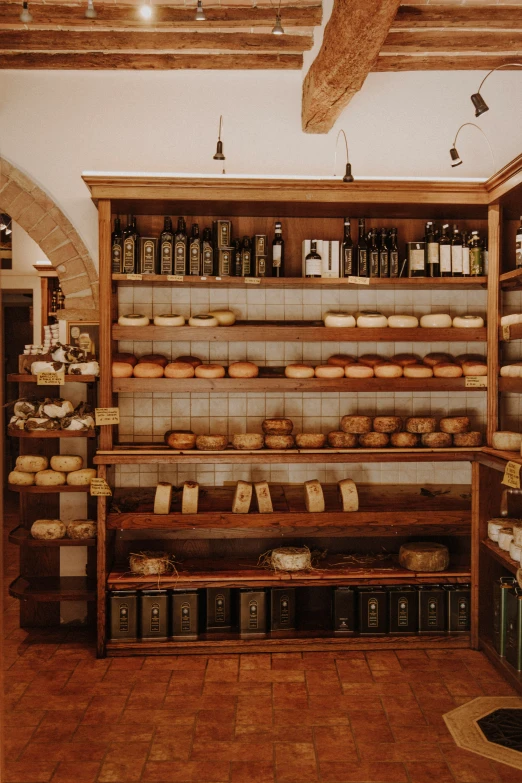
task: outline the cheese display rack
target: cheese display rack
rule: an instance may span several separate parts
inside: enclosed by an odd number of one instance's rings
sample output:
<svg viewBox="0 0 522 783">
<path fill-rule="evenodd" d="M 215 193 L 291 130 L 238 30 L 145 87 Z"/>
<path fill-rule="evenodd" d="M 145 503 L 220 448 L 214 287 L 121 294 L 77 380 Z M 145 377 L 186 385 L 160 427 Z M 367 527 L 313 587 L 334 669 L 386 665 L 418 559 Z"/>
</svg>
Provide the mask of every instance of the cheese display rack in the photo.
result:
<svg viewBox="0 0 522 783">
<path fill-rule="evenodd" d="M 83 176 L 99 212 L 100 254 L 100 405 L 115 407 L 118 392 L 233 390 L 225 378 L 204 387 L 198 379 L 180 382 L 167 379 L 112 379 L 109 367 L 119 340 L 167 340 L 166 327 L 121 327 L 115 324 L 118 286 L 239 287 L 356 289 L 358 285 L 345 280 L 302 279 L 300 275 L 302 237 L 325 234 L 344 216 L 371 216 L 366 225 L 378 220 L 397 225 L 402 242 L 422 236 L 425 220 L 443 218 L 487 230 L 489 241 L 488 278 L 370 280 L 368 288 L 452 291 L 487 287 L 488 322 L 485 329 L 466 330 L 466 341 L 487 342 L 488 365 L 487 390 L 487 445 L 499 427 L 499 314 L 501 290 L 514 263 L 514 236 L 522 202 L 522 156 L 486 182 L 356 182 L 259 179 L 87 174 Z M 107 591 L 131 584 L 145 585 L 146 580 L 127 573 L 122 555 L 135 541 L 174 546 L 190 535 L 197 556 L 181 565 L 182 586 L 272 584 L 271 574 L 250 568 L 256 541 L 270 545 L 262 530 L 267 515 L 236 515 L 210 509 L 184 521 L 175 511 L 158 517 L 147 509 L 119 514 L 109 510 L 107 498 L 98 498 L 98 652 L 101 656 L 248 650 L 341 649 L 392 649 L 400 647 L 477 647 L 488 638 L 488 622 L 478 592 L 484 590 L 491 563 L 503 568 L 483 544 L 485 521 L 498 513 L 503 468 L 513 455 L 491 449 L 371 449 L 270 452 L 266 449 L 256 452 L 175 452 L 158 444 L 118 443 L 114 426 L 102 426 L 96 460 L 100 478 L 108 479 L 113 465 L 220 463 L 276 463 L 470 462 L 472 470 L 471 502 L 467 509 L 445 507 L 432 517 L 432 532 L 448 541 L 451 557 L 449 570 L 437 575 L 379 570 L 379 563 L 359 570 L 328 568 L 328 584 L 365 583 L 393 584 L 395 580 L 416 584 L 437 581 L 471 582 L 473 595 L 471 633 L 397 638 L 333 638 L 331 634 L 308 632 L 254 640 L 204 635 L 191 642 L 107 641 Z M 158 236 L 164 215 L 188 215 L 197 223 L 221 216 L 232 218 L 237 235 L 266 231 L 275 219 L 285 219 L 286 277 L 280 279 L 186 278 L 169 281 L 159 275 L 144 275 L 140 280 L 111 274 L 110 239 L 114 215 L 135 213 L 141 234 Z M 310 540 L 336 542 L 328 557 L 334 557 L 344 538 L 367 548 L 391 539 L 398 520 L 393 510 L 374 508 L 369 491 L 360 509 L 342 525 L 332 510 L 312 515 Z M 319 323 L 267 322 L 214 329 L 175 327 L 167 339 L 231 341 L 240 330 L 242 340 L 337 341 L 342 338 Z M 344 329 L 342 342 L 403 342 L 406 330 Z M 321 379 L 309 379 L 306 390 L 397 391 L 406 379 L 389 380 L 384 387 L 357 382 L 351 386 L 324 387 Z M 301 513 L 281 511 L 277 516 L 285 542 L 303 538 Z M 414 507 L 405 513 L 397 531 L 410 537 L 430 527 Z M 464 340 L 457 330 L 417 330 L 409 342 Z M 246 391 L 275 380 L 282 393 L 286 379 L 264 377 L 237 381 L 237 391 Z M 445 390 L 465 390 L 465 379 L 451 380 Z M 321 581 L 314 573 L 298 577 L 307 585 Z M 486 479 L 494 476 L 496 490 L 490 493 Z M 126 493 L 124 489 L 115 488 L 113 502 Z M 223 546 L 231 553 L 224 571 Z M 421 390 L 438 389 L 425 380 Z M 209 489 L 208 501 L 217 503 L 217 496 Z M 383 487 L 375 487 L 375 497 L 382 497 Z M 325 540 L 319 537 L 324 523 Z"/>
</svg>

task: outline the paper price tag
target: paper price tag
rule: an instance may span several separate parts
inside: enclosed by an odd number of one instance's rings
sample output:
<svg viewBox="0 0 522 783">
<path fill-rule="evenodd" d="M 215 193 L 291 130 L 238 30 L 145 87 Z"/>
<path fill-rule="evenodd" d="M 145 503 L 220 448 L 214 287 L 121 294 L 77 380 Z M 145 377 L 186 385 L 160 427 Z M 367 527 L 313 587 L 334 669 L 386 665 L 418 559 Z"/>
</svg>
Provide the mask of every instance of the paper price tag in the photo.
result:
<svg viewBox="0 0 522 783">
<path fill-rule="evenodd" d="M 167 281 L 178 282 L 184 282 L 184 276 L 182 275 L 167 275 Z"/>
<path fill-rule="evenodd" d="M 511 326 L 507 325 L 502 327 L 502 338 L 505 342 L 510 340 L 510 327 Z"/>
<path fill-rule="evenodd" d="M 206 281 L 207 279 L 207 277 L 205 276 L 201 277 L 200 278 L 201 281 Z"/>
<path fill-rule="evenodd" d="M 520 472 L 521 466 L 520 464 L 509 461 L 506 466 L 502 483 L 510 487 L 520 489 Z"/>
<path fill-rule="evenodd" d="M 262 279 L 258 278 L 250 277 L 245 277 L 244 279 L 246 284 L 256 285 L 260 285 Z"/>
<path fill-rule="evenodd" d="M 348 276 L 348 281 L 350 284 L 363 285 L 369 285 L 370 281 L 370 278 L 366 277 L 352 276 Z"/>
<path fill-rule="evenodd" d="M 101 478 L 93 478 L 90 483 L 90 492 L 91 496 L 112 496 L 112 492 L 108 484 L 105 479 Z"/>
<path fill-rule="evenodd" d="M 215 277 L 216 282 L 217 281 L 221 281 L 223 279 L 220 277 Z"/>
<path fill-rule="evenodd" d="M 466 376 L 465 381 L 465 388 L 483 388 L 487 387 L 487 376 Z"/>
<path fill-rule="evenodd" d="M 37 385 L 42 386 L 49 386 L 64 385 L 65 381 L 64 372 L 57 372 L 47 371 L 43 372 L 37 373 Z"/>
<path fill-rule="evenodd" d="M 130 273 L 126 275 L 126 279 L 129 280 L 142 280 L 142 274 Z"/>
<path fill-rule="evenodd" d="M 95 408 L 95 421 L 96 425 L 112 425 L 120 423 L 119 408 L 117 407 L 110 408 Z"/>
</svg>

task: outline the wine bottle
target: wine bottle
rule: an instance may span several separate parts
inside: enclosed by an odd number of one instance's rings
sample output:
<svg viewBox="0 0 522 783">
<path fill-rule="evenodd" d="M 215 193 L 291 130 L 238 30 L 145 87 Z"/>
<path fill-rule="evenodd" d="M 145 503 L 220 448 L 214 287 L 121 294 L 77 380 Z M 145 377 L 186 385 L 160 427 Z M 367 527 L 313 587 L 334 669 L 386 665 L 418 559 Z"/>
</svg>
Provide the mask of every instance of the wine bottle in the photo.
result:
<svg viewBox="0 0 522 783">
<path fill-rule="evenodd" d="M 273 276 L 280 277 L 284 277 L 284 240 L 282 234 L 282 226 L 281 222 L 275 222 L 275 233 L 272 245 L 272 262 Z"/>
<path fill-rule="evenodd" d="M 425 235 L 426 251 L 426 269 L 428 277 L 440 277 L 440 267 L 439 244 L 434 227 L 433 222 L 427 222 L 426 225 Z"/>
<path fill-rule="evenodd" d="M 316 240 L 312 240 L 310 252 L 305 256 L 305 278 L 321 278 L 322 272 L 322 259 L 317 250 Z"/>
<path fill-rule="evenodd" d="M 111 239 L 111 266 L 113 274 L 118 274 L 122 272 L 123 246 L 123 237 L 121 227 L 121 221 L 119 215 L 115 220 L 114 230 Z"/>
<path fill-rule="evenodd" d="M 233 253 L 233 261 L 234 275 L 240 277 L 242 276 L 242 261 L 241 242 L 239 239 L 235 239 L 233 243 L 234 250 Z"/>
<path fill-rule="evenodd" d="M 483 274 L 487 277 L 489 270 L 489 256 L 488 243 L 488 239 L 487 235 L 482 241 L 483 247 L 483 267 L 484 271 Z"/>
<path fill-rule="evenodd" d="M 398 278 L 400 274 L 399 265 L 399 255 L 397 235 L 397 228 L 393 227 L 390 231 L 388 246 L 389 252 L 390 278 Z"/>
<path fill-rule="evenodd" d="M 183 217 L 179 217 L 177 229 L 174 238 L 174 274 L 179 275 L 187 275 L 187 258 L 188 238 L 186 232 L 186 225 Z"/>
<path fill-rule="evenodd" d="M 356 275 L 354 268 L 354 253 L 353 242 L 351 236 L 351 223 L 349 218 L 345 217 L 344 220 L 344 234 L 342 246 L 342 253 L 340 271 L 340 277 L 346 277 Z"/>
<path fill-rule="evenodd" d="M 196 223 L 192 225 L 191 235 L 189 243 L 189 275 L 201 275 L 201 241 L 199 233 L 199 225 Z"/>
<path fill-rule="evenodd" d="M 123 239 L 123 273 L 128 274 L 134 274 L 138 268 L 139 270 L 138 257 L 139 235 L 137 229 L 135 216 L 129 215 Z"/>
<path fill-rule="evenodd" d="M 369 234 L 369 248 L 368 253 L 369 257 L 370 277 L 374 278 L 380 276 L 379 261 L 379 248 L 377 242 L 377 229 L 372 229 Z"/>
<path fill-rule="evenodd" d="M 515 242 L 515 268 L 522 268 L 522 216 L 520 219 L 520 224 L 517 230 Z"/>
<path fill-rule="evenodd" d="M 241 252 L 242 262 L 242 276 L 245 277 L 251 276 L 251 259 L 252 255 L 251 246 L 251 240 L 249 236 L 244 236 L 243 239 Z"/>
<path fill-rule="evenodd" d="M 205 276 L 211 276 L 215 274 L 214 267 L 214 249 L 212 239 L 212 234 L 211 229 L 207 227 L 203 230 L 202 251 L 202 274 Z"/>
<path fill-rule="evenodd" d="M 440 273 L 441 277 L 448 277 L 452 275 L 451 256 L 451 240 L 447 233 L 450 224 L 444 224 L 442 228 L 442 232 L 439 243 L 440 265 Z"/>
<path fill-rule="evenodd" d="M 165 275 L 173 275 L 173 259 L 174 237 L 171 218 L 167 216 L 164 219 L 164 227 L 159 239 L 159 258 L 160 274 Z"/>
<path fill-rule="evenodd" d="M 470 276 L 470 253 L 469 238 L 465 230 L 462 234 L 462 272 L 463 276 Z"/>
<path fill-rule="evenodd" d="M 451 254 L 452 276 L 457 277 L 461 277 L 463 272 L 463 243 L 462 236 L 459 231 L 458 227 L 454 224 L 453 229 L 453 236 L 451 246 Z"/>
<path fill-rule="evenodd" d="M 365 218 L 359 218 L 358 225 L 357 265 L 357 275 L 361 277 L 369 277 L 368 252 L 368 248 L 365 225 Z"/>
<path fill-rule="evenodd" d="M 379 257 L 379 262 L 380 278 L 386 278 L 390 277 L 390 255 L 387 243 L 387 231 L 385 228 L 381 228 L 380 234 Z"/>
<path fill-rule="evenodd" d="M 483 256 L 482 243 L 480 239 L 478 230 L 474 230 L 471 232 L 470 255 L 470 272 L 471 276 L 482 276 L 484 273 Z"/>
</svg>

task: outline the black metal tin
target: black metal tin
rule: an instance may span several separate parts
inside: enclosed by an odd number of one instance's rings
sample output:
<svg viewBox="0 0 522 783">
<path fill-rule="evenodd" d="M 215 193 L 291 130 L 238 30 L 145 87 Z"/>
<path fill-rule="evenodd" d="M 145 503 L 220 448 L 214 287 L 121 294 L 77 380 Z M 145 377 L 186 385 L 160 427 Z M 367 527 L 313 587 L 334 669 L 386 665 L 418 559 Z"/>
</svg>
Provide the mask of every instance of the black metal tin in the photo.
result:
<svg viewBox="0 0 522 783">
<path fill-rule="evenodd" d="M 388 624 L 388 593 L 386 588 L 382 586 L 357 587 L 358 599 L 359 633 L 362 635 L 386 635 Z"/>
<path fill-rule="evenodd" d="M 267 620 L 266 601 L 266 591 L 262 589 L 257 590 L 244 588 L 239 590 L 239 627 L 241 635 L 255 636 L 262 636 L 266 635 Z"/>
<path fill-rule="evenodd" d="M 140 264 L 139 273 L 144 274 L 155 274 L 157 270 L 158 242 L 158 238 L 148 237 L 140 237 Z"/>
<path fill-rule="evenodd" d="M 222 220 L 220 219 L 213 222 L 213 242 L 215 248 L 231 247 L 232 227 L 231 220 Z"/>
<path fill-rule="evenodd" d="M 355 633 L 355 593 L 353 588 L 349 587 L 337 587 L 333 589 L 333 625 L 334 633 L 338 635 L 349 635 Z"/>
<path fill-rule="evenodd" d="M 494 591 L 493 602 L 493 636 L 495 648 L 500 657 L 505 657 L 507 620 L 506 616 L 507 592 L 515 586 L 516 582 L 515 577 L 502 577 L 494 582 L 493 591 Z"/>
<path fill-rule="evenodd" d="M 515 585 L 512 589 L 507 592 L 506 609 L 506 640 L 505 659 L 517 670 L 522 671 L 522 589 Z"/>
<path fill-rule="evenodd" d="M 141 619 L 140 628 L 140 638 L 145 639 L 167 640 L 168 636 L 168 592 L 165 588 L 155 590 L 142 590 L 141 595 L 140 617 Z"/>
<path fill-rule="evenodd" d="M 409 585 L 399 586 L 392 586 L 388 588 L 389 602 L 389 618 L 388 629 L 390 634 L 399 635 L 407 635 L 416 634 L 418 629 L 418 590 L 413 586 Z"/>
<path fill-rule="evenodd" d="M 450 632 L 469 632 L 471 625 L 471 588 L 470 584 L 461 584 L 457 585 L 446 585 L 445 588 L 447 596 L 447 630 Z"/>
<path fill-rule="evenodd" d="M 116 639 L 135 640 L 137 637 L 138 613 L 138 595 L 136 590 L 127 590 L 123 591 L 114 591 L 109 594 L 109 610 L 110 618 L 109 639 Z"/>
<path fill-rule="evenodd" d="M 174 640 L 181 639 L 186 641 L 198 639 L 198 611 L 199 595 L 197 590 L 172 590 L 170 598 L 170 611 L 171 625 L 170 638 Z"/>
<path fill-rule="evenodd" d="M 447 614 L 446 597 L 446 593 L 441 585 L 423 585 L 418 587 L 419 599 L 419 633 L 443 633 L 446 629 L 446 618 Z"/>
<path fill-rule="evenodd" d="M 205 615 L 205 626 L 207 631 L 212 630 L 229 630 L 232 626 L 231 601 L 231 588 L 207 588 L 205 606 L 206 610 Z"/>
<path fill-rule="evenodd" d="M 295 588 L 272 588 L 270 591 L 270 631 L 290 630 L 294 630 L 296 625 L 295 619 L 296 615 L 296 609 Z"/>
</svg>

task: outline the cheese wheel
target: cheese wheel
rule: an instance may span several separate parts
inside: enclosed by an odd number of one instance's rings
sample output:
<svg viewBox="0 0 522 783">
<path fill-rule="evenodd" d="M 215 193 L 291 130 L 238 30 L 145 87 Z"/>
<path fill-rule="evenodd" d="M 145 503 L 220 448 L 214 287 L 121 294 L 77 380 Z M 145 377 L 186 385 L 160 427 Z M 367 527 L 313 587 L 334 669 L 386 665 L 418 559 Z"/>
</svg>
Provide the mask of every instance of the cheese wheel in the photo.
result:
<svg viewBox="0 0 522 783">
<path fill-rule="evenodd" d="M 164 368 L 168 364 L 168 360 L 163 355 L 157 354 L 148 354 L 143 356 L 138 359 L 138 364 L 143 363 L 153 363 L 158 365 Z"/>
<path fill-rule="evenodd" d="M 60 519 L 39 519 L 34 522 L 31 527 L 31 534 L 34 539 L 43 540 L 53 540 L 65 538 L 66 533 L 66 526 Z"/>
<path fill-rule="evenodd" d="M 167 364 L 164 370 L 164 376 L 167 378 L 190 378 L 194 376 L 195 372 L 194 368 L 190 363 L 176 361 Z"/>
<path fill-rule="evenodd" d="M 389 435 L 384 433 L 374 432 L 370 432 L 363 434 L 359 435 L 359 443 L 361 447 L 366 448 L 384 448 L 388 446 L 389 442 Z"/>
<path fill-rule="evenodd" d="M 520 452 L 522 448 L 522 434 L 520 433 L 508 431 L 498 431 L 493 433 L 492 438 L 492 447 L 497 450 L 506 451 L 513 451 Z"/>
<path fill-rule="evenodd" d="M 314 377 L 314 368 L 306 365 L 298 364 L 294 364 L 285 366 L 285 376 L 289 378 L 309 378 Z"/>
<path fill-rule="evenodd" d="M 264 442 L 264 438 L 262 434 L 256 433 L 245 433 L 241 434 L 234 434 L 232 437 L 232 444 L 235 449 L 242 450 L 257 450 L 263 448 Z"/>
<path fill-rule="evenodd" d="M 285 450 L 290 449 L 294 447 L 294 437 L 291 435 L 265 435 L 265 446 L 270 449 L 279 450 Z"/>
<path fill-rule="evenodd" d="M 500 529 L 498 537 L 498 542 L 499 548 L 505 551 L 509 551 L 510 546 L 513 540 L 513 532 L 512 527 L 505 526 Z"/>
<path fill-rule="evenodd" d="M 111 371 L 112 377 L 117 378 L 121 378 L 132 377 L 133 373 L 133 366 L 130 362 L 125 362 L 113 361 Z"/>
<path fill-rule="evenodd" d="M 324 323 L 325 327 L 355 327 L 356 323 L 354 316 L 347 313 L 337 312 L 326 312 L 324 318 Z"/>
<path fill-rule="evenodd" d="M 228 445 L 228 435 L 218 435 L 210 434 L 208 435 L 198 435 L 196 438 L 196 448 L 200 450 L 211 451 L 215 451 L 226 450 Z"/>
<path fill-rule="evenodd" d="M 442 432 L 451 434 L 460 433 L 465 433 L 469 431 L 470 423 L 469 417 L 465 416 L 459 416 L 455 417 L 445 417 L 440 419 L 439 426 Z"/>
<path fill-rule="evenodd" d="M 482 445 L 482 433 L 475 431 L 472 432 L 458 433 L 453 436 L 453 445 L 460 448 L 471 447 L 477 447 Z"/>
<path fill-rule="evenodd" d="M 401 365 L 403 367 L 414 365 L 416 365 L 419 363 L 419 359 L 415 356 L 411 354 L 401 353 L 393 356 L 391 360 L 393 363 Z"/>
<path fill-rule="evenodd" d="M 170 430 L 165 433 L 164 438 L 166 444 L 173 449 L 182 451 L 192 449 L 196 446 L 196 434 L 190 431 L 182 431 Z"/>
<path fill-rule="evenodd" d="M 67 480 L 67 476 L 64 472 L 52 470 L 43 470 L 36 473 L 34 476 L 36 486 L 60 486 L 65 484 Z"/>
<path fill-rule="evenodd" d="M 342 417 L 340 425 L 343 432 L 358 434 L 362 434 L 370 432 L 372 427 L 372 417 L 361 415 L 348 415 Z"/>
<path fill-rule="evenodd" d="M 138 359 L 132 354 L 128 353 L 115 353 L 112 358 L 114 362 L 124 362 L 130 364 L 134 366 L 138 363 Z"/>
<path fill-rule="evenodd" d="M 356 434 L 348 433 L 340 431 L 332 431 L 327 435 L 328 444 L 330 447 L 338 449 L 351 449 L 356 447 L 358 443 L 357 436 Z"/>
<path fill-rule="evenodd" d="M 218 322 L 217 318 L 209 314 L 201 314 L 190 317 L 188 322 L 189 326 L 200 327 L 214 327 L 218 326 Z"/>
<path fill-rule="evenodd" d="M 133 372 L 134 377 L 143 378 L 159 378 L 164 376 L 164 370 L 162 366 L 156 363 L 148 362 L 142 362 L 144 363 L 139 363 L 134 367 Z"/>
<path fill-rule="evenodd" d="M 521 558 L 522 552 L 522 547 L 517 545 L 513 542 L 511 542 L 509 550 L 509 555 L 511 559 L 519 563 Z"/>
<path fill-rule="evenodd" d="M 452 446 L 452 436 L 449 434 L 441 432 L 433 432 L 431 433 L 426 433 L 421 435 L 421 441 L 423 446 L 429 448 L 448 448 Z"/>
<path fill-rule="evenodd" d="M 391 328 L 414 328 L 418 327 L 419 323 L 418 318 L 414 316 L 410 315 L 399 314 L 395 314 L 388 317 L 388 326 Z"/>
<path fill-rule="evenodd" d="M 315 376 L 319 378 L 332 379 L 337 379 L 345 376 L 345 368 L 326 364 L 328 365 L 320 365 L 315 367 Z"/>
<path fill-rule="evenodd" d="M 506 519 L 500 518 L 498 519 L 493 519 L 488 521 L 488 538 L 494 542 L 498 543 L 500 530 L 505 526 Z"/>
<path fill-rule="evenodd" d="M 513 363 L 513 364 L 502 366 L 500 370 L 500 376 L 503 377 L 517 378 L 521 377 L 522 373 L 522 367 L 521 363 Z"/>
<path fill-rule="evenodd" d="M 423 363 L 428 366 L 433 367 L 440 363 L 450 363 L 453 361 L 451 355 L 444 353 L 439 353 L 435 352 L 426 355 L 423 360 Z"/>
<path fill-rule="evenodd" d="M 500 321 L 502 326 L 506 326 L 515 324 L 522 323 L 522 314 L 510 314 L 502 317 Z"/>
<path fill-rule="evenodd" d="M 355 482 L 351 479 L 343 479 L 337 483 L 338 491 L 338 495 L 341 502 L 343 512 L 353 512 L 358 510 L 359 506 L 358 494 Z"/>
<path fill-rule="evenodd" d="M 336 366 L 345 367 L 348 365 L 356 363 L 357 360 L 355 358 L 345 354 L 335 354 L 327 359 L 327 363 Z"/>
<path fill-rule="evenodd" d="M 293 429 L 293 422 L 287 418 L 272 418 L 266 419 L 262 422 L 262 432 L 268 435 L 285 434 L 291 434 Z"/>
<path fill-rule="evenodd" d="M 245 514 L 249 512 L 253 493 L 253 487 L 251 483 L 240 480 L 237 483 L 233 498 L 232 509 L 232 513 L 241 513 Z"/>
<path fill-rule="evenodd" d="M 390 439 L 390 446 L 397 448 L 414 448 L 418 446 L 420 441 L 419 435 L 414 434 L 409 432 L 400 432 L 391 434 Z"/>
<path fill-rule="evenodd" d="M 234 324 L 236 320 L 236 317 L 233 311 L 227 310 L 213 310 L 209 311 L 209 315 L 213 317 L 217 320 L 219 326 L 230 326 Z"/>
<path fill-rule="evenodd" d="M 452 326 L 452 320 L 450 314 L 432 313 L 421 316 L 420 325 L 423 328 L 448 328 Z"/>
<path fill-rule="evenodd" d="M 83 459 L 81 456 L 71 455 L 56 455 L 50 458 L 50 467 L 56 471 L 61 471 L 65 473 L 82 469 L 83 467 Z"/>
<path fill-rule="evenodd" d="M 171 314 L 159 314 L 154 317 L 154 324 L 158 326 L 174 327 L 181 326 L 185 324 L 185 317 L 179 314 L 169 313 Z"/>
<path fill-rule="evenodd" d="M 195 514 L 198 512 L 199 492 L 199 484 L 194 481 L 185 481 L 183 485 L 182 496 L 182 501 L 181 514 Z"/>
<path fill-rule="evenodd" d="M 389 362 L 382 362 L 375 365 L 374 370 L 375 377 L 380 378 L 395 378 L 402 377 L 403 373 L 403 369 L 400 365 Z"/>
<path fill-rule="evenodd" d="M 512 525 L 513 539 L 513 543 L 518 546 L 522 546 L 522 524 L 521 520 L 513 519 L 509 519 Z M 506 520 L 504 520 L 505 525 Z"/>
<path fill-rule="evenodd" d="M 406 378 L 428 378 L 433 377 L 434 371 L 431 367 L 424 365 L 418 364 L 420 365 L 409 365 L 405 367 L 403 373 Z"/>
<path fill-rule="evenodd" d="M 171 484 L 166 482 L 159 482 L 156 488 L 154 503 L 154 514 L 161 515 L 169 514 L 171 505 L 173 488 Z"/>
<path fill-rule="evenodd" d="M 461 354 L 456 357 L 454 361 L 458 364 L 462 365 L 467 362 L 475 362 L 485 364 L 486 362 L 486 357 L 482 355 L 476 354 Z"/>
<path fill-rule="evenodd" d="M 411 433 L 419 433 L 419 434 L 435 432 L 437 424 L 436 419 L 432 417 L 411 417 L 406 419 L 405 430 Z"/>
<path fill-rule="evenodd" d="M 254 482 L 254 486 L 257 508 L 259 513 L 273 513 L 273 508 L 269 486 L 266 481 Z"/>
<path fill-rule="evenodd" d="M 305 505 L 307 512 L 320 513 L 325 512 L 325 504 L 323 492 L 320 482 L 317 480 L 312 480 L 304 482 L 304 491 Z"/>
<path fill-rule="evenodd" d="M 96 521 L 90 520 L 72 520 L 66 524 L 66 534 L 67 538 L 77 540 L 83 540 L 92 539 L 97 537 L 97 525 Z"/>
<path fill-rule="evenodd" d="M 382 357 L 378 355 L 374 354 L 367 354 L 360 356 L 358 361 L 359 363 L 373 368 L 376 365 L 387 360 Z"/>
<path fill-rule="evenodd" d="M 89 485 L 92 479 L 96 477 L 96 469 L 83 468 L 85 469 L 69 472 L 67 475 L 67 484 L 71 486 L 84 486 Z"/>
<path fill-rule="evenodd" d="M 34 473 L 46 469 L 49 463 L 47 456 L 33 455 L 21 455 L 17 457 L 15 465 L 16 470 L 29 473 Z"/>
<path fill-rule="evenodd" d="M 463 376 L 487 376 L 487 365 L 484 361 L 480 362 L 472 361 L 466 361 L 462 363 Z"/>
<path fill-rule="evenodd" d="M 228 366 L 228 375 L 232 378 L 253 378 L 259 376 L 259 369 L 253 362 L 234 362 Z"/>
<path fill-rule="evenodd" d="M 18 470 L 14 470 L 9 473 L 8 478 L 8 483 L 17 486 L 32 486 L 35 482 L 35 475 L 33 472 L 29 472 Z"/>
<path fill-rule="evenodd" d="M 131 572 L 147 576 L 155 576 L 165 574 L 172 570 L 170 559 L 167 553 L 162 551 L 150 551 L 141 553 L 131 554 L 129 560 L 129 567 Z"/>
<path fill-rule="evenodd" d="M 457 316 L 453 318 L 453 327 L 458 328 L 480 328 L 484 326 L 484 320 L 482 317 L 474 315 L 465 315 L 461 316 Z"/>
<path fill-rule="evenodd" d="M 201 378 L 213 379 L 217 378 L 221 378 L 225 376 L 225 369 L 222 365 L 210 364 L 206 365 L 202 364 L 196 367 L 194 372 L 196 377 Z"/>
<path fill-rule="evenodd" d="M 462 367 L 456 364 L 450 363 L 439 363 L 433 367 L 433 374 L 435 377 L 448 378 L 457 378 L 462 376 L 463 372 Z"/>
<path fill-rule="evenodd" d="M 365 364 L 356 363 L 345 366 L 345 376 L 349 378 L 369 378 L 374 376 L 374 371 L 372 367 Z"/>
<path fill-rule="evenodd" d="M 204 363 L 199 358 L 192 356 L 186 355 L 176 357 L 174 361 L 177 362 L 190 363 L 194 368 Z"/>
<path fill-rule="evenodd" d="M 442 544 L 434 542 L 411 542 L 401 546 L 399 552 L 399 562 L 402 567 L 410 571 L 429 572 L 439 572 L 447 569 L 450 561 L 448 548 Z"/>
<path fill-rule="evenodd" d="M 373 419 L 373 431 L 377 433 L 385 433 L 389 434 L 393 433 L 400 432 L 402 428 L 402 418 L 395 416 L 378 416 Z"/>
<path fill-rule="evenodd" d="M 122 315 L 118 317 L 118 324 L 124 326 L 132 326 L 136 327 L 141 326 L 148 326 L 150 319 L 142 314 L 131 313 L 133 314 Z"/>
<path fill-rule="evenodd" d="M 319 449 L 324 447 L 326 443 L 326 436 L 319 433 L 302 433 L 296 435 L 295 438 L 296 446 L 301 449 Z"/>
<path fill-rule="evenodd" d="M 283 547 L 272 550 L 271 557 L 271 566 L 274 571 L 283 571 L 294 572 L 308 570 L 312 567 L 311 557 L 311 553 L 308 547 Z"/>
<path fill-rule="evenodd" d="M 369 313 L 365 314 L 361 314 L 357 319 L 357 326 L 360 328 L 386 328 L 388 325 L 388 319 L 383 315 L 379 313 Z"/>
</svg>

